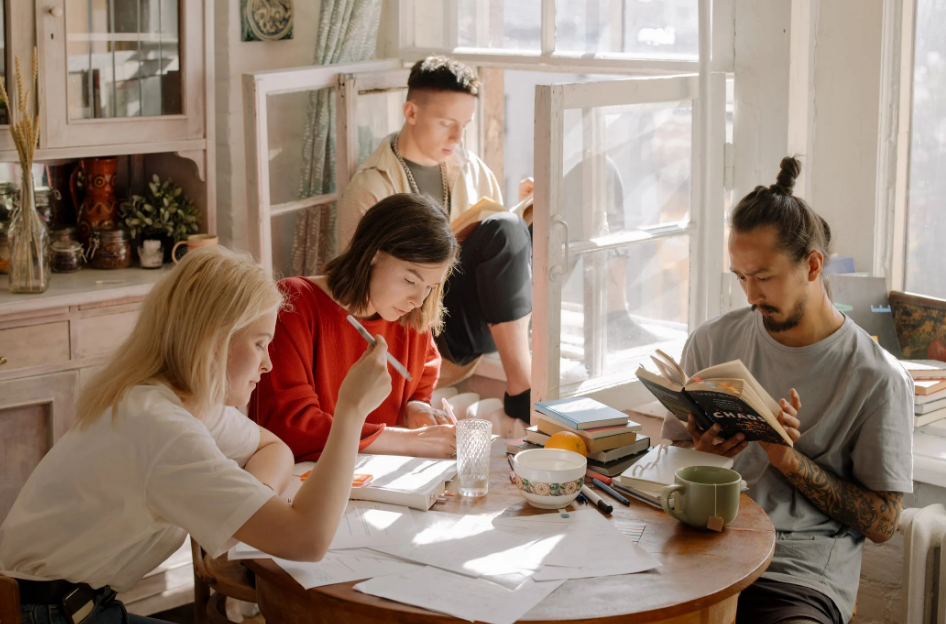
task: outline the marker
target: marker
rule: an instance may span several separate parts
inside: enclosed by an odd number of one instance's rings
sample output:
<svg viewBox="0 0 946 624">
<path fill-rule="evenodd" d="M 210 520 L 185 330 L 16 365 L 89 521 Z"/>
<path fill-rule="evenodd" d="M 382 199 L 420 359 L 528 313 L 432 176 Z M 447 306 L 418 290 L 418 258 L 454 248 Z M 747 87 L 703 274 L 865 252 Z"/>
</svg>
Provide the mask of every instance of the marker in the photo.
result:
<svg viewBox="0 0 946 624">
<path fill-rule="evenodd" d="M 442 398 L 442 405 L 444 410 L 448 417 L 452 420 L 452 424 L 457 424 L 457 419 L 448 400 L 446 398 Z"/>
<path fill-rule="evenodd" d="M 378 344 L 376 340 L 360 323 L 354 316 L 348 314 L 347 320 L 372 347 Z M 404 377 L 407 381 L 411 381 L 412 377 L 405 367 L 392 356 L 390 352 L 386 352 L 386 358 L 393 368 Z"/>
<path fill-rule="evenodd" d="M 585 485 L 582 485 L 581 492 L 588 500 L 594 504 L 603 512 L 607 514 L 612 514 L 613 508 L 610 504 L 603 500 L 600 496 Z"/>
<path fill-rule="evenodd" d="M 626 506 L 630 505 L 629 501 L 619 494 L 613 489 L 603 482 L 596 478 L 593 478 L 593 483 L 613 497 L 619 502 Z"/>
<path fill-rule="evenodd" d="M 591 478 L 596 479 L 608 485 L 612 484 L 612 479 L 606 476 L 600 474 L 590 469 L 586 469 L 586 476 Z"/>
</svg>

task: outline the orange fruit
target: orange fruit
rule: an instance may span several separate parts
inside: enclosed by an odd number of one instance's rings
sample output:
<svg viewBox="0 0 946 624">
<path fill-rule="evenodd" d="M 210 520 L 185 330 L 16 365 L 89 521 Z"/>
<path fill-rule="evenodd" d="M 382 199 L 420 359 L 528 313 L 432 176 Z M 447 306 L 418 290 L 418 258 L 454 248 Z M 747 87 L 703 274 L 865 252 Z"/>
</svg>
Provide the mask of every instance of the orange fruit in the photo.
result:
<svg viewBox="0 0 946 624">
<path fill-rule="evenodd" d="M 545 444 L 545 448 L 559 449 L 573 451 L 587 458 L 587 448 L 585 442 L 581 437 L 574 433 L 566 431 L 562 431 L 551 435 Z"/>
</svg>

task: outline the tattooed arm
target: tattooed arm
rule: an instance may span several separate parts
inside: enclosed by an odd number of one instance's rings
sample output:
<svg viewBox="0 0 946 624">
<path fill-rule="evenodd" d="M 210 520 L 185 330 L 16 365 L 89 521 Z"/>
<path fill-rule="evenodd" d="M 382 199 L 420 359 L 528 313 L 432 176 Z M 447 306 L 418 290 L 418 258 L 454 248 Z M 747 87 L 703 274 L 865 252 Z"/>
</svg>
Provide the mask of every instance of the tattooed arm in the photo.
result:
<svg viewBox="0 0 946 624">
<path fill-rule="evenodd" d="M 901 512 L 903 495 L 899 492 L 876 492 L 841 479 L 819 466 L 815 462 L 796 451 L 792 450 L 795 460 L 795 467 L 778 467 L 792 484 L 816 507 L 830 517 L 845 526 L 857 530 L 876 543 L 881 543 L 892 537 L 896 530 Z"/>
<path fill-rule="evenodd" d="M 903 494 L 899 492 L 876 492 L 837 477 L 794 449 L 783 445 L 760 443 L 767 453 L 771 464 L 782 472 L 791 483 L 817 508 L 830 517 L 845 526 L 857 530 L 876 543 L 881 543 L 892 537 L 897 528 L 902 507 Z M 799 439 L 797 412 L 801 409 L 800 397 L 794 389 L 790 392 L 791 402 L 780 400 L 782 410 L 778 419 L 794 442 Z"/>
</svg>

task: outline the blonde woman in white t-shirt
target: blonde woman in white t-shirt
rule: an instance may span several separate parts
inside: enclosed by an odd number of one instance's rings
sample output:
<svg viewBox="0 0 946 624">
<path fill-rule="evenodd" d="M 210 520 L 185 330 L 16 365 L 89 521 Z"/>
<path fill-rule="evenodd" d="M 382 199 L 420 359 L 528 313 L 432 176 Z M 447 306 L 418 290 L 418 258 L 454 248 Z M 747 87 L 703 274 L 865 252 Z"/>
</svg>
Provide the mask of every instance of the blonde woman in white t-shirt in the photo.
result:
<svg viewBox="0 0 946 624">
<path fill-rule="evenodd" d="M 81 394 L 76 425 L 55 445 L 32 473 L 0 529 L 0 573 L 18 579 L 24 624 L 153 622 L 157 620 L 128 615 L 114 593 L 127 590 L 181 546 L 188 532 L 213 556 L 223 555 L 235 538 L 274 556 L 297 560 L 320 560 L 328 548 L 347 503 L 360 435 L 366 417 L 391 391 L 383 338 L 352 366 L 341 387 L 333 424 L 323 455 L 291 505 L 274 492 L 284 489 L 291 475 L 293 456 L 286 445 L 232 407 L 246 404 L 261 375 L 271 369 L 269 350 L 278 311 L 286 302 L 274 283 L 253 260 L 218 247 L 193 251 L 148 294 L 133 333 Z"/>
</svg>

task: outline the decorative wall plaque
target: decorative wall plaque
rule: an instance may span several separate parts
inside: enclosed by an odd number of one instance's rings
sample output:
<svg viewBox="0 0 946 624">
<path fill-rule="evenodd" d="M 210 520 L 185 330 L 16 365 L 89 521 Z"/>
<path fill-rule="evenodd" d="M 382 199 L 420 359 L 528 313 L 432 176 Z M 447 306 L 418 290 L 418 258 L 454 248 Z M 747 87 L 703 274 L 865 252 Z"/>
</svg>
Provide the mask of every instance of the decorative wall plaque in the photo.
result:
<svg viewBox="0 0 946 624">
<path fill-rule="evenodd" d="M 292 39 L 293 25 L 293 0 L 241 0 L 242 12 L 242 41 L 272 41 Z"/>
</svg>

